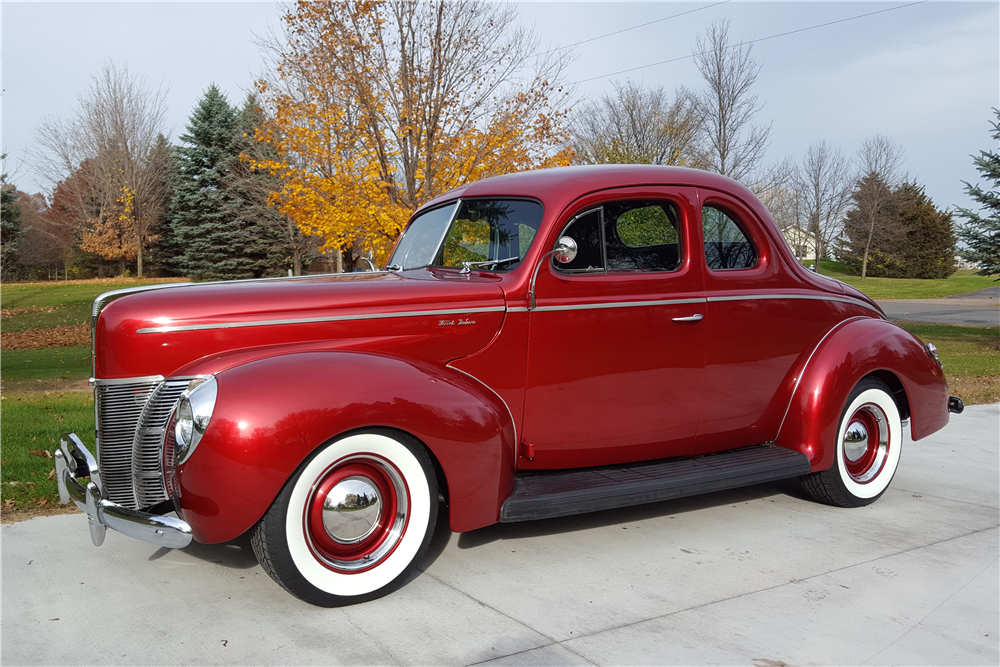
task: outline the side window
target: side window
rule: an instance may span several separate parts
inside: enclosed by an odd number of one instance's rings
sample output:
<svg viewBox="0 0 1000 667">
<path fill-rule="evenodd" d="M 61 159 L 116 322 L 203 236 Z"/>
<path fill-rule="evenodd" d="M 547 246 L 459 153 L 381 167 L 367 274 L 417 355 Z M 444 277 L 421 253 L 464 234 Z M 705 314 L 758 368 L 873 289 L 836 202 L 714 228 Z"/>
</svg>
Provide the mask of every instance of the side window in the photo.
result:
<svg viewBox="0 0 1000 667">
<path fill-rule="evenodd" d="M 604 268 L 601 228 L 602 213 L 601 209 L 595 209 L 579 215 L 567 228 L 562 235 L 571 237 L 576 241 L 578 248 L 577 256 L 570 262 L 566 264 L 555 264 L 558 270 L 566 272 L 603 272 Z"/>
<path fill-rule="evenodd" d="M 678 228 L 678 212 L 675 206 L 666 202 L 634 202 L 614 202 L 605 205 L 605 236 L 607 247 L 607 264 L 610 271 L 674 271 L 679 267 L 681 258 Z"/>
<path fill-rule="evenodd" d="M 710 270 L 723 270 L 751 268 L 756 265 L 758 256 L 756 250 L 746 235 L 733 218 L 721 210 L 712 206 L 705 206 L 702 210 L 702 222 L 706 264 Z"/>
</svg>

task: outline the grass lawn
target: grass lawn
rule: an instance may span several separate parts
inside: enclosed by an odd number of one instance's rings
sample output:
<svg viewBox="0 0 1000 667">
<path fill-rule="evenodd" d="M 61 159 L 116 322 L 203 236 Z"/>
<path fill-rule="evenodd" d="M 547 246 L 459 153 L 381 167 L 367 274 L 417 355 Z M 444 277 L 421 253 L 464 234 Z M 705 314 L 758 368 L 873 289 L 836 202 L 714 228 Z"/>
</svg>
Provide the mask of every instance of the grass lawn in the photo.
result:
<svg viewBox="0 0 1000 667">
<path fill-rule="evenodd" d="M 58 447 L 61 433 L 74 432 L 93 445 L 94 409 L 93 395 L 88 391 L 66 392 L 53 392 L 3 393 L 0 397 L 0 419 L 3 425 L 0 449 L 0 506 L 5 514 L 59 506 L 58 493 L 54 475 L 53 453 Z"/>
<path fill-rule="evenodd" d="M 995 276 L 978 276 L 971 270 L 960 270 L 946 279 L 901 279 L 868 277 L 865 281 L 861 281 L 860 276 L 850 274 L 847 265 L 830 261 L 821 261 L 818 268 L 820 274 L 835 278 L 860 290 L 873 299 L 899 299 L 936 298 L 968 293 L 1000 285 Z M 806 261 L 802 263 L 807 267 L 814 262 Z"/>
<path fill-rule="evenodd" d="M 986 404 L 1000 401 L 1000 327 L 980 327 L 903 322 L 899 323 L 924 342 L 931 342 L 937 347 L 951 394 L 959 396 L 968 404 Z"/>
</svg>

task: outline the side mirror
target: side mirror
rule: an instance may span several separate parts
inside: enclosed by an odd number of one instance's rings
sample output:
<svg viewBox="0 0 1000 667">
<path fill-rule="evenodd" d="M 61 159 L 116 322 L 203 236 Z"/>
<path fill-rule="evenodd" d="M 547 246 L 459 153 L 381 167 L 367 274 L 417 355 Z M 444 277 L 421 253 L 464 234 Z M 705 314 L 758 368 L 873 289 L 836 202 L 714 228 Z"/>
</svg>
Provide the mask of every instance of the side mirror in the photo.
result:
<svg viewBox="0 0 1000 667">
<path fill-rule="evenodd" d="M 576 242 L 572 237 L 564 236 L 559 238 L 553 252 L 554 259 L 561 264 L 567 264 L 573 261 L 576 257 L 578 253 L 578 246 Z"/>
</svg>

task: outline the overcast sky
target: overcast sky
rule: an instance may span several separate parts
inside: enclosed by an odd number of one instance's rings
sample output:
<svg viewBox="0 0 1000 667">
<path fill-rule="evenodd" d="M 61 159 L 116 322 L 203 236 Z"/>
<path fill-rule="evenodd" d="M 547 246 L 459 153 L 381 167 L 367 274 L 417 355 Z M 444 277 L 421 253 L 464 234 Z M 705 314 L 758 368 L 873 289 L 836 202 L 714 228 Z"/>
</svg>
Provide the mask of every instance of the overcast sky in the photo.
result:
<svg viewBox="0 0 1000 667">
<path fill-rule="evenodd" d="M 938 207 L 969 206 L 961 180 L 977 181 L 970 154 L 997 146 L 989 137 L 992 108 L 1000 105 L 1000 3 L 734 2 L 691 3 L 528 2 L 520 4 L 522 21 L 534 27 L 544 49 L 576 44 L 576 59 L 566 73 L 581 100 L 611 91 L 612 81 L 630 78 L 650 86 L 703 88 L 690 54 L 695 38 L 712 21 L 731 16 L 730 34 L 736 39 L 757 40 L 752 52 L 762 67 L 755 91 L 765 105 L 760 120 L 774 122 L 768 160 L 800 159 L 810 144 L 822 140 L 853 155 L 864 138 L 881 132 L 905 148 L 905 171 L 923 185 Z M 71 119 L 78 100 L 104 62 L 112 59 L 168 91 L 167 131 L 175 142 L 198 100 L 210 83 L 216 83 L 234 104 L 240 103 L 264 65 L 253 36 L 280 29 L 279 6 L 270 2 L 55 3 L 2 1 L 0 13 L 2 20 L 2 146 L 13 181 L 21 190 L 48 192 L 52 185 L 36 177 L 25 158 L 40 120 L 48 114 Z"/>
</svg>

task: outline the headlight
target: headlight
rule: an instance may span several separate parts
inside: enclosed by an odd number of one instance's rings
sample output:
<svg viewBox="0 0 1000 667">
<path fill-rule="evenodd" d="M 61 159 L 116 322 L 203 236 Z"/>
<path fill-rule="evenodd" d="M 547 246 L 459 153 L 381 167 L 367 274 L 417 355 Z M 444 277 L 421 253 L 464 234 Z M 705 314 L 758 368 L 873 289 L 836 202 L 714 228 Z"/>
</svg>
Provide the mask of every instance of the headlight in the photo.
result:
<svg viewBox="0 0 1000 667">
<path fill-rule="evenodd" d="M 184 463 L 192 454 L 206 431 L 214 410 L 217 394 L 217 383 L 214 377 L 193 379 L 182 395 L 178 404 L 174 430 L 175 439 L 174 456 L 175 466 Z"/>
</svg>

